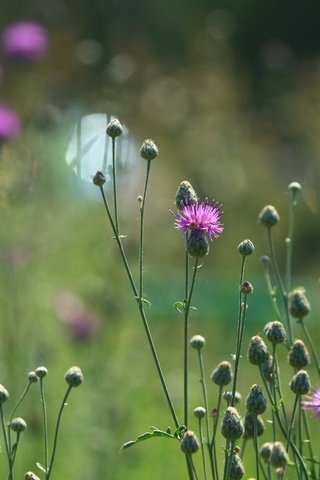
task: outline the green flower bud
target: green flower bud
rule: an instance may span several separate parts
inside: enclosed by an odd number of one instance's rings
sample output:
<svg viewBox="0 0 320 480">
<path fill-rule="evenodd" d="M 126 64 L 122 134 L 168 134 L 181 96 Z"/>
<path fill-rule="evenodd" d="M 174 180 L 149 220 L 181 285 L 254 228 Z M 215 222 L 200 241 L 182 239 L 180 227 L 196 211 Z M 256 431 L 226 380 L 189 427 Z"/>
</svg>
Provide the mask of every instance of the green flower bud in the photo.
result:
<svg viewBox="0 0 320 480">
<path fill-rule="evenodd" d="M 244 281 L 240 287 L 240 289 L 241 293 L 246 294 L 251 294 L 253 291 L 253 287 L 251 283 L 247 281 Z"/>
<path fill-rule="evenodd" d="M 66 373 L 64 377 L 67 384 L 72 387 L 76 387 L 80 385 L 83 381 L 83 375 L 80 368 L 76 366 L 72 366 Z"/>
<path fill-rule="evenodd" d="M 266 344 L 260 336 L 255 336 L 250 339 L 247 355 L 249 362 L 253 364 L 254 365 L 260 365 L 267 361 L 269 355 Z"/>
<path fill-rule="evenodd" d="M 264 413 L 267 407 L 267 402 L 262 390 L 261 386 L 260 386 L 256 384 L 251 387 L 251 388 L 246 400 L 246 404 L 247 410 L 257 415 Z"/>
<path fill-rule="evenodd" d="M 201 419 L 205 417 L 206 413 L 206 412 L 205 408 L 204 408 L 200 406 L 201 407 L 196 407 L 194 410 L 194 416 L 199 419 Z"/>
<path fill-rule="evenodd" d="M 205 346 L 206 342 L 204 337 L 200 335 L 195 335 L 190 339 L 190 343 L 191 347 L 196 349 L 198 350 L 202 349 Z"/>
<path fill-rule="evenodd" d="M 188 237 L 187 242 L 187 250 L 189 254 L 193 257 L 203 257 L 207 255 L 209 251 L 209 241 L 207 236 L 204 232 L 197 230 L 193 230 L 195 231 L 191 231 Z"/>
<path fill-rule="evenodd" d="M 266 442 L 260 447 L 259 454 L 260 456 L 266 463 L 269 462 L 273 446 L 274 445 L 270 442 Z"/>
<path fill-rule="evenodd" d="M 243 464 L 239 456 L 235 453 L 233 453 L 231 461 L 229 480 L 241 480 L 245 472 Z"/>
<path fill-rule="evenodd" d="M 143 159 L 148 160 L 152 160 L 158 156 L 158 149 L 156 145 L 151 139 L 146 139 L 143 143 L 140 149 L 140 155 Z"/>
<path fill-rule="evenodd" d="M 267 227 L 271 227 L 276 225 L 279 221 L 280 217 L 276 209 L 271 205 L 268 205 L 264 207 L 260 213 L 258 218 L 261 224 Z"/>
<path fill-rule="evenodd" d="M 303 341 L 298 339 L 299 340 L 295 340 L 292 346 L 288 355 L 288 362 L 292 367 L 300 370 L 301 369 L 307 366 L 310 362 L 310 356 L 308 351 Z"/>
<path fill-rule="evenodd" d="M 230 363 L 231 362 L 223 361 L 214 369 L 211 375 L 211 378 L 214 383 L 220 386 L 224 386 L 230 383 L 232 378 L 232 368 Z"/>
<path fill-rule="evenodd" d="M 121 135 L 123 130 L 123 128 L 121 124 L 118 119 L 112 119 L 108 124 L 106 130 L 107 135 L 113 138 L 115 138 Z"/>
<path fill-rule="evenodd" d="M 43 378 L 48 374 L 48 370 L 45 367 L 41 366 L 37 368 L 36 368 L 35 372 L 38 378 Z"/>
<path fill-rule="evenodd" d="M 184 433 L 180 443 L 180 447 L 183 453 L 188 454 L 192 454 L 196 453 L 199 448 L 199 444 L 198 440 L 196 436 L 192 431 L 189 430 Z"/>
<path fill-rule="evenodd" d="M 296 182 L 291 182 L 288 186 L 288 190 L 292 192 L 293 193 L 297 193 L 302 190 L 302 187 L 300 183 Z"/>
<path fill-rule="evenodd" d="M 256 418 L 257 424 L 257 437 L 261 436 L 264 432 L 265 428 L 264 423 L 261 417 L 251 412 L 247 411 L 247 412 L 244 419 L 244 437 L 248 438 L 252 438 L 254 435 L 254 424 Z"/>
<path fill-rule="evenodd" d="M 310 304 L 308 300 L 305 295 L 304 290 L 301 288 L 294 290 L 291 294 L 289 298 L 289 310 L 291 315 L 295 318 L 301 319 L 305 317 L 310 311 Z"/>
<path fill-rule="evenodd" d="M 0 405 L 4 403 L 4 402 L 8 400 L 9 396 L 9 394 L 8 392 L 3 385 L 0 384 Z"/>
<path fill-rule="evenodd" d="M 273 378 L 273 356 L 271 355 L 269 355 L 265 362 L 263 362 L 260 366 L 261 372 L 264 377 L 266 381 L 271 382 Z"/>
<path fill-rule="evenodd" d="M 255 248 L 254 245 L 251 240 L 247 239 L 245 240 L 243 240 L 238 246 L 238 251 L 241 255 L 245 256 L 249 256 L 250 255 L 254 252 Z"/>
<path fill-rule="evenodd" d="M 304 370 L 299 370 L 293 377 L 290 382 L 290 387 L 293 392 L 297 395 L 303 395 L 307 394 L 310 390 L 311 386 L 310 379 L 308 373 Z"/>
<path fill-rule="evenodd" d="M 32 371 L 28 373 L 28 379 L 30 383 L 36 383 L 38 381 L 38 377 L 35 371 Z"/>
<path fill-rule="evenodd" d="M 278 442 L 274 442 L 272 448 L 270 456 L 270 462 L 273 467 L 277 468 L 286 466 L 288 462 L 288 455 L 284 446 L 282 443 L 277 441 Z"/>
<path fill-rule="evenodd" d="M 18 417 L 16 418 L 15 418 L 11 421 L 10 426 L 11 430 L 15 432 L 20 433 L 26 430 L 27 426 L 27 425 L 24 419 Z"/>
<path fill-rule="evenodd" d="M 104 175 L 101 171 L 97 171 L 93 178 L 93 184 L 99 187 L 102 187 L 104 184 L 106 180 L 105 176 Z"/>
<path fill-rule="evenodd" d="M 231 406 L 227 408 L 222 420 L 221 431 L 222 435 L 228 440 L 235 440 L 239 438 L 243 435 L 244 431 L 244 426 L 240 416 L 235 408 Z"/>
<path fill-rule="evenodd" d="M 230 405 L 232 401 L 233 393 L 232 391 L 224 391 L 223 395 L 223 399 L 227 402 L 228 406 Z M 241 394 L 237 391 L 235 393 L 234 404 L 236 404 L 240 402 L 242 397 L 241 398 Z"/>
<path fill-rule="evenodd" d="M 277 321 L 273 321 L 275 322 L 271 322 L 267 323 L 264 329 L 264 332 L 266 336 L 271 343 L 276 344 L 282 343 L 285 341 L 286 337 L 286 333 L 284 328 L 281 322 Z"/>
<path fill-rule="evenodd" d="M 184 206 L 186 206 L 194 204 L 198 204 L 198 198 L 195 191 L 192 186 L 188 181 L 182 181 L 180 184 L 176 193 L 175 202 L 178 209 L 178 210 L 182 210 Z"/>
</svg>

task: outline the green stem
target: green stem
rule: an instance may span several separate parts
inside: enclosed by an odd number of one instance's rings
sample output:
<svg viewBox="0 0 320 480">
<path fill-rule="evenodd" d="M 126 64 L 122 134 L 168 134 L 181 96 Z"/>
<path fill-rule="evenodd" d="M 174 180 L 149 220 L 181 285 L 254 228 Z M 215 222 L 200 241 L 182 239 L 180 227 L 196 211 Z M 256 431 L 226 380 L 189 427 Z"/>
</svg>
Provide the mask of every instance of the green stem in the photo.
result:
<svg viewBox="0 0 320 480">
<path fill-rule="evenodd" d="M 12 464 L 11 453 L 8 440 L 6 427 L 4 417 L 3 408 L 1 403 L 0 405 L 0 412 L 1 422 L 3 433 L 5 446 L 9 469 L 9 480 L 13 480 L 13 471 Z"/>
<path fill-rule="evenodd" d="M 140 207 L 140 233 L 139 256 L 139 295 L 141 302 L 144 295 L 143 288 L 143 284 L 144 262 L 144 222 L 145 204 L 148 184 L 150 171 L 151 162 L 150 159 L 147 163 L 147 170 L 144 189 L 142 200 Z"/>
<path fill-rule="evenodd" d="M 200 441 L 201 449 L 202 461 L 203 467 L 204 479 L 207 480 L 206 464 L 204 450 L 204 441 L 202 431 L 201 417 L 198 420 L 198 425 Z"/>
<path fill-rule="evenodd" d="M 276 294 L 272 286 L 271 281 L 269 267 L 269 262 L 263 262 L 263 264 L 264 276 L 268 292 L 270 296 L 272 304 L 276 317 L 277 320 L 281 322 L 281 315 L 278 307 Z"/>
<path fill-rule="evenodd" d="M 222 386 L 219 387 L 218 402 L 216 412 L 214 418 L 213 433 L 210 445 L 210 449 L 213 454 L 214 463 L 215 467 L 215 478 L 218 479 L 219 477 L 217 462 L 216 443 L 216 439 L 217 429 L 219 421 L 219 417 L 221 408 L 222 394 Z"/>
<path fill-rule="evenodd" d="M 8 424 L 8 435 L 9 449 L 11 452 L 11 431 L 10 426 L 13 419 L 14 415 L 18 408 L 21 404 L 27 394 L 30 387 L 33 382 L 31 382 L 29 381 L 26 387 L 17 403 L 14 408 L 10 416 Z"/>
<path fill-rule="evenodd" d="M 117 185 L 116 178 L 117 176 L 116 171 L 117 173 L 116 166 L 116 156 L 115 152 L 116 138 L 112 136 L 112 168 L 113 188 L 113 194 L 114 208 L 115 228 L 118 236 L 119 234 L 119 225 L 118 210 L 117 189 Z"/>
<path fill-rule="evenodd" d="M 303 318 L 302 318 L 300 319 L 299 320 L 300 325 L 301 324 L 303 331 L 306 337 L 310 347 L 312 356 L 319 376 L 320 378 L 320 369 L 319 360 L 314 346 L 313 341 L 308 329 L 305 324 Z"/>
<path fill-rule="evenodd" d="M 287 442 L 286 451 L 288 452 L 289 449 L 292 432 L 295 418 L 297 406 L 299 401 L 299 395 L 296 395 L 293 409 L 291 419 L 289 426 L 287 438 Z"/>
<path fill-rule="evenodd" d="M 254 415 L 254 433 L 253 437 L 255 453 L 256 467 L 256 480 L 260 480 L 259 460 L 258 438 L 258 432 L 257 419 L 257 415 Z"/>
<path fill-rule="evenodd" d="M 40 394 L 42 406 L 43 421 L 44 433 L 44 468 L 47 476 L 48 468 L 48 431 L 47 416 L 46 405 L 44 395 L 43 380 L 42 376 L 39 380 L 40 382 Z"/>
<path fill-rule="evenodd" d="M 53 443 L 53 447 L 50 462 L 48 470 L 46 474 L 46 480 L 49 480 L 53 465 L 55 458 L 59 429 L 63 410 L 66 405 L 66 401 L 73 386 L 69 385 L 62 401 L 59 411 L 55 428 L 54 438 Z"/>
<path fill-rule="evenodd" d="M 290 202 L 289 218 L 288 233 L 285 244 L 286 244 L 286 284 L 287 292 L 290 292 L 291 288 L 292 266 L 293 239 L 294 229 L 295 214 L 297 205 L 298 204 L 297 199 L 297 191 L 292 191 L 291 204 Z"/>
<path fill-rule="evenodd" d="M 312 480 L 316 480 L 315 464 L 316 464 L 315 460 L 315 456 L 313 448 L 312 440 L 310 430 L 307 414 L 306 410 L 301 410 L 303 422 L 304 429 L 306 433 L 306 437 L 308 440 L 307 444 L 308 442 L 309 453 L 311 460 L 311 476 Z"/>
</svg>

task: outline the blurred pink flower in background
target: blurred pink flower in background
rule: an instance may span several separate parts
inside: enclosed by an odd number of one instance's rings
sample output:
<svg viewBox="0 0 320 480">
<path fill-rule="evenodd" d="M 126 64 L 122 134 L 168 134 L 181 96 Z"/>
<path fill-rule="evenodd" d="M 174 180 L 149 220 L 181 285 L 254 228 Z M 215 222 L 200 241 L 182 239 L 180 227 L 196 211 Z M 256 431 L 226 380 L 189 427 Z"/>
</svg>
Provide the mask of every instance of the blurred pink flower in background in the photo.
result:
<svg viewBox="0 0 320 480">
<path fill-rule="evenodd" d="M 17 22 L 10 25 L 3 31 L 1 42 L 3 51 L 8 57 L 32 61 L 41 61 L 46 55 L 48 47 L 48 35 L 46 29 L 38 23 L 31 21 L 20 21 L 22 22 Z"/>
<path fill-rule="evenodd" d="M 9 107 L 3 104 L 0 104 L 0 141 L 3 141 L 19 135 L 21 126 L 21 121 L 19 117 L 15 111 Z"/>
</svg>

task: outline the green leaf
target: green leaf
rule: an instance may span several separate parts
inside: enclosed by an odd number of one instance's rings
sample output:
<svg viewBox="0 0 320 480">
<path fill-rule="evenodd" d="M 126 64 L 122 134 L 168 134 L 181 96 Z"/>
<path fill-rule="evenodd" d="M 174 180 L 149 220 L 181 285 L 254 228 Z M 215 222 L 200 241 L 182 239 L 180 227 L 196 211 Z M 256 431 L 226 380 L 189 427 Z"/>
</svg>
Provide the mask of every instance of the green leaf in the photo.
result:
<svg viewBox="0 0 320 480">
<path fill-rule="evenodd" d="M 184 302 L 178 301 L 173 304 L 174 309 L 180 313 L 182 313 L 184 309 L 185 305 L 184 306 Z"/>
<path fill-rule="evenodd" d="M 36 465 L 39 469 L 45 473 L 47 473 L 45 468 L 43 467 L 41 463 L 37 462 Z"/>
<path fill-rule="evenodd" d="M 186 427 L 183 425 L 179 427 L 178 428 L 174 433 L 174 437 L 178 439 L 179 440 L 181 439 L 185 431 L 186 431 Z"/>
<path fill-rule="evenodd" d="M 156 427 L 150 427 L 152 431 L 150 432 L 146 432 L 138 436 L 136 440 L 125 442 L 127 443 L 123 444 L 120 450 L 121 451 L 125 450 L 134 445 L 141 442 L 145 441 L 151 438 L 159 437 L 172 438 L 177 438 L 176 433 L 172 435 L 170 427 L 168 427 L 167 431 L 163 431 L 159 429 Z"/>
</svg>

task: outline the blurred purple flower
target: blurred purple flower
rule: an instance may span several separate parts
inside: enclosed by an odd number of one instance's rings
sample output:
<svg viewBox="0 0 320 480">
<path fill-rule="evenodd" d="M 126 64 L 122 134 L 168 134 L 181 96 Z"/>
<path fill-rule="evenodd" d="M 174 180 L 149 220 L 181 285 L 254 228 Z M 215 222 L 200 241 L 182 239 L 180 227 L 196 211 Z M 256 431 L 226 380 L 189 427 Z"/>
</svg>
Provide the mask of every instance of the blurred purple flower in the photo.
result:
<svg viewBox="0 0 320 480">
<path fill-rule="evenodd" d="M 10 25 L 5 29 L 2 35 L 2 48 L 4 52 L 8 57 L 22 59 L 32 61 L 41 61 L 46 55 L 48 47 L 48 38 L 47 31 L 40 24 L 30 21 L 21 21 Z"/>
<path fill-rule="evenodd" d="M 303 401 L 302 400 L 301 405 L 304 410 L 308 410 L 313 411 L 318 419 L 320 419 L 320 385 L 319 385 L 316 390 L 312 393 L 312 395 L 307 397 L 308 401 Z"/>
<path fill-rule="evenodd" d="M 182 211 L 174 214 L 176 218 L 175 223 L 176 228 L 186 233 L 190 233 L 196 231 L 205 233 L 208 238 L 211 239 L 220 235 L 224 229 L 220 222 L 221 212 L 219 206 L 210 204 L 206 202 L 203 203 L 187 205 L 182 208 Z"/>
<path fill-rule="evenodd" d="M 16 136 L 20 133 L 21 123 L 20 119 L 16 112 L 9 107 L 0 103 L 0 141 L 6 140 Z"/>
</svg>

